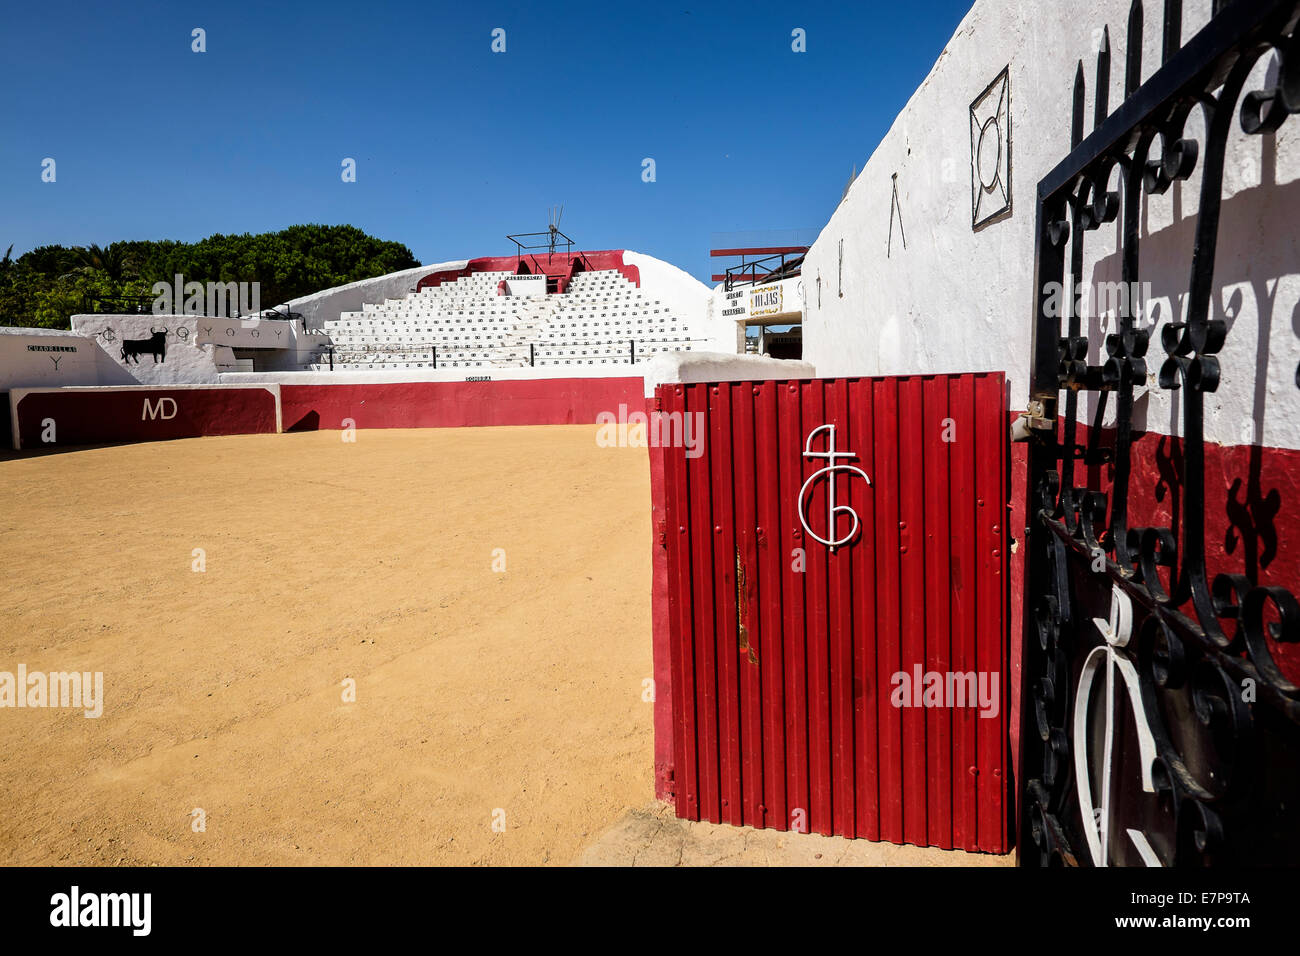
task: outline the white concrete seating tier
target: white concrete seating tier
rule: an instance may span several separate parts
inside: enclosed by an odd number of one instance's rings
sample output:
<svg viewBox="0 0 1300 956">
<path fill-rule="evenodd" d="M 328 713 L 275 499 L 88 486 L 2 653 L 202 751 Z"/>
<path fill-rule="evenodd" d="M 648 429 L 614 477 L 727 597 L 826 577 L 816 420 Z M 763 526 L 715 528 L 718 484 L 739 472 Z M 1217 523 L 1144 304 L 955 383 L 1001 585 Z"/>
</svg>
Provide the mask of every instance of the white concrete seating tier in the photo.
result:
<svg viewBox="0 0 1300 956">
<path fill-rule="evenodd" d="M 499 283 L 513 274 L 508 272 L 479 273 L 414 292 L 404 298 L 368 304 L 323 324 L 334 350 L 334 370 L 449 368 L 485 368 L 528 365 L 531 359 L 536 366 L 593 365 L 630 365 L 634 347 L 637 362 L 657 353 L 691 350 L 691 329 L 660 300 L 648 296 L 616 270 L 603 270 L 575 275 L 565 292 L 531 297 L 498 295 Z M 323 371 L 330 367 L 327 353 L 303 368 Z"/>
</svg>

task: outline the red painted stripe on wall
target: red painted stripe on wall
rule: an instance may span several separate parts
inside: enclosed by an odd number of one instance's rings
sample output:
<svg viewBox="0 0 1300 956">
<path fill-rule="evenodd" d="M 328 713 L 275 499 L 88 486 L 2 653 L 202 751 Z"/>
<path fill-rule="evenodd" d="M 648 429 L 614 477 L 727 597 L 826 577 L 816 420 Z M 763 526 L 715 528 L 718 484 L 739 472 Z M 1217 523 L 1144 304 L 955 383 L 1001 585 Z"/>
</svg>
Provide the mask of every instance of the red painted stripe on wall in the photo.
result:
<svg viewBox="0 0 1300 956">
<path fill-rule="evenodd" d="M 1300 450 L 1243 445 L 1229 446 L 1205 444 L 1205 541 L 1207 580 L 1212 581 L 1217 574 L 1250 574 L 1261 585 L 1292 587 L 1300 577 L 1300 542 L 1294 505 L 1300 498 Z M 1181 507 L 1177 478 L 1185 473 L 1184 440 L 1151 432 L 1135 434 L 1131 455 L 1128 515 L 1128 527 L 1172 527 L 1174 510 Z M 1275 640 L 1270 634 L 1266 639 L 1273 658 L 1289 681 L 1300 684 L 1300 644 Z M 1113 475 L 1112 464 L 1081 464 L 1075 481 L 1108 493 L 1107 524 Z M 1097 440 L 1098 447 L 1114 449 L 1115 429 L 1104 428 Z M 1087 446 L 1094 441 L 1093 429 L 1080 423 L 1076 441 Z M 1161 579 L 1167 590 L 1170 586 L 1169 568 L 1161 568 Z M 1222 618 L 1225 633 L 1232 635 L 1235 623 Z M 1181 610 L 1195 618 L 1189 601 Z"/>
<path fill-rule="evenodd" d="M 710 250 L 710 257 L 724 257 L 789 254 L 807 253 L 809 246 L 774 246 L 772 247 L 753 247 L 718 249 Z"/>
<path fill-rule="evenodd" d="M 168 388 L 162 387 L 25 390 L 16 388 L 11 394 L 17 425 L 16 443 L 24 449 L 118 442 L 152 441 L 194 437 L 279 432 L 276 385 L 259 386 L 216 386 L 200 388 Z"/>
<path fill-rule="evenodd" d="M 356 428 L 402 428 L 566 424 L 593 424 L 602 411 L 618 415 L 620 403 L 630 412 L 645 410 L 641 377 L 508 380 L 485 382 L 407 382 L 325 385 L 281 385 L 284 431 L 343 429 L 345 419 L 351 419 Z"/>
<path fill-rule="evenodd" d="M 503 272 L 546 275 L 566 281 L 579 272 L 617 270 L 630 282 L 640 287 L 639 267 L 624 262 L 624 250 L 574 251 L 568 253 L 544 254 L 528 253 L 516 255 L 470 259 L 463 268 L 431 273 L 420 279 L 415 287 L 419 290 L 451 282 L 482 272 Z"/>
</svg>

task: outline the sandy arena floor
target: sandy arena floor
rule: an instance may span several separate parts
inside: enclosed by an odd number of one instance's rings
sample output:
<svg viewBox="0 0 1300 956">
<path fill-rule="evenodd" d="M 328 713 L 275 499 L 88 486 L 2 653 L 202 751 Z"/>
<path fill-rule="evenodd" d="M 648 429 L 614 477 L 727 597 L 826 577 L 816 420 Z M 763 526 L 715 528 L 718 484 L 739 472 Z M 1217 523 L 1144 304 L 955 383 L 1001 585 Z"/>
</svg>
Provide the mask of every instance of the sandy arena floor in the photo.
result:
<svg viewBox="0 0 1300 956">
<path fill-rule="evenodd" d="M 360 432 L 352 445 L 337 432 L 192 440 L 102 448 L 0 461 L 0 671 L 103 671 L 105 704 L 98 720 L 67 709 L 0 709 L 0 864 L 530 864 L 571 862 L 591 839 L 652 797 L 652 717 L 641 683 L 651 675 L 649 480 L 645 449 L 598 449 L 592 426 Z M 356 701 L 343 701 L 345 678 L 355 679 Z M 205 551 L 206 571 L 192 571 L 196 547 Z M 506 572 L 492 570 L 497 548 L 505 549 Z"/>
</svg>

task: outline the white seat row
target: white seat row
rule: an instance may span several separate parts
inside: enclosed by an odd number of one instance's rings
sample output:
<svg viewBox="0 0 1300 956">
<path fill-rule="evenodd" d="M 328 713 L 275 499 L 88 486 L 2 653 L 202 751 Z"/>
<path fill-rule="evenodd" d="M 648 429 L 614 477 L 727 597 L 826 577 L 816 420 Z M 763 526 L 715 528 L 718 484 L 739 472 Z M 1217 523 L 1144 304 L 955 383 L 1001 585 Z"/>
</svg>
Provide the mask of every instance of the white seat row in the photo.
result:
<svg viewBox="0 0 1300 956">
<path fill-rule="evenodd" d="M 627 364 L 656 353 L 691 350 L 690 328 L 659 299 L 649 297 L 617 269 L 576 274 L 563 292 L 542 296 L 514 297 L 499 295 L 501 280 L 510 278 L 511 272 L 480 273 L 464 276 L 380 303 L 367 303 L 323 324 L 334 350 L 334 369 L 484 368 L 533 364 L 542 365 Z M 322 352 L 310 366 L 328 369 L 329 356 Z"/>
</svg>

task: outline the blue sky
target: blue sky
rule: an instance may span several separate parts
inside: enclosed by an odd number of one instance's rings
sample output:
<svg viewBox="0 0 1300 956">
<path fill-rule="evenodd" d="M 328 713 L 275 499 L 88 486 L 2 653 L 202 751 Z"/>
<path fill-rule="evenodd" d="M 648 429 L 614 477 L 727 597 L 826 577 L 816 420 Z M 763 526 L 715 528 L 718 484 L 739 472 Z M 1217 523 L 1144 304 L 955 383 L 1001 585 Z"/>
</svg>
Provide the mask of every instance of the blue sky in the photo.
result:
<svg viewBox="0 0 1300 956">
<path fill-rule="evenodd" d="M 550 205 L 565 203 L 562 227 L 583 248 L 631 248 L 664 258 L 706 280 L 714 266 L 706 254 L 719 233 L 818 228 L 829 218 L 854 165 L 861 166 L 934 62 L 970 5 L 969 0 L 915 0 L 909 3 L 546 3 L 320 3 L 290 5 L 239 3 L 10 4 L 0 48 L 0 250 L 12 243 L 15 256 L 41 244 L 104 244 L 119 239 L 198 239 L 216 232 L 261 232 L 303 222 L 350 223 L 380 237 L 404 242 L 424 262 L 510 252 L 506 233 L 544 230 Z M 340 181 L 343 158 L 356 159 L 357 182 Z M 205 29 L 207 53 L 191 52 L 191 30 Z M 41 182 L 41 162 L 56 159 L 57 182 Z M 807 53 L 792 52 L 791 30 L 805 29 Z M 491 31 L 505 29 L 506 53 L 491 52 Z M 656 182 L 642 182 L 642 159 L 654 158 Z"/>
</svg>

